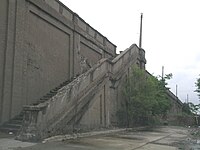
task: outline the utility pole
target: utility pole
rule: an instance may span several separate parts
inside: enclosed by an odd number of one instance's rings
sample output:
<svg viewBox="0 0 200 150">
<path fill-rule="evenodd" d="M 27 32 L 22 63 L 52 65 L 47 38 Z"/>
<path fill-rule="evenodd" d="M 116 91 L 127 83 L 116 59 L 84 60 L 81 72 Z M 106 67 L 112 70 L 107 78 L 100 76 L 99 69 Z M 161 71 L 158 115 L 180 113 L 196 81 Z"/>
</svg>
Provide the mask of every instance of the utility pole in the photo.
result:
<svg viewBox="0 0 200 150">
<path fill-rule="evenodd" d="M 139 48 L 142 48 L 142 25 L 143 13 L 141 13 L 140 27 L 140 31 L 139 44 Z"/>
<path fill-rule="evenodd" d="M 177 98 L 178 90 L 178 85 L 176 83 L 176 96 Z"/>
<path fill-rule="evenodd" d="M 162 66 L 162 81 L 164 81 L 164 66 Z"/>
</svg>

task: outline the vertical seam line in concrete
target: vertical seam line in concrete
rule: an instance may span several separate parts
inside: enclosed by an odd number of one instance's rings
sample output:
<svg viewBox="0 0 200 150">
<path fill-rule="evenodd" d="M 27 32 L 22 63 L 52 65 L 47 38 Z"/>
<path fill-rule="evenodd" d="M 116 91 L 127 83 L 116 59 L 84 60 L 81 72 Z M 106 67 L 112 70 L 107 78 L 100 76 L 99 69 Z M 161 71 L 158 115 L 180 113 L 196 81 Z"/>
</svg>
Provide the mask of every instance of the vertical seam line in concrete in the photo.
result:
<svg viewBox="0 0 200 150">
<path fill-rule="evenodd" d="M 73 56 L 73 52 L 71 52 L 73 49 L 73 39 L 74 41 L 73 36 L 73 32 L 71 36 L 71 33 L 69 36 L 69 42 L 68 40 L 69 46 L 68 45 L 69 50 L 68 54 L 69 56 L 68 57 L 69 61 L 68 65 L 69 69 L 68 68 L 69 72 L 69 77 L 70 81 L 73 76 L 73 68 L 72 70 L 73 66 L 72 68 L 73 62 L 74 61 L 70 59 L 72 59 L 71 56 L 72 54 Z M 71 41 L 72 39 L 72 44 L 71 45 Z M 71 64 L 72 62 L 72 65 L 69 64 Z M 72 38 L 71 37 L 72 35 Z"/>
<path fill-rule="evenodd" d="M 6 30 L 5 41 L 4 54 L 3 58 L 4 56 L 3 66 L 3 70 L 2 83 L 2 87 L 1 92 L 2 90 L 1 101 L 2 99 L 1 104 L 0 120 L 0 124 L 2 122 L 3 112 L 3 108 L 4 98 L 4 94 L 5 80 L 5 66 L 6 62 L 5 64 L 6 60 L 6 56 L 7 42 L 8 28 L 8 20 L 9 6 L 9 2 L 10 1 L 6 0 L 7 4 L 6 20 Z"/>
<path fill-rule="evenodd" d="M 10 106 L 11 104 L 10 109 L 9 116 L 11 119 L 12 108 L 13 98 L 13 94 L 14 82 L 13 84 L 14 78 L 14 66 L 15 60 L 14 62 L 15 58 L 15 50 L 16 44 L 15 46 L 16 40 L 16 25 L 17 11 L 17 0 L 15 2 L 15 14 L 14 18 L 15 16 L 14 27 L 14 31 L 13 46 L 13 51 L 12 66 L 12 71 L 11 86 L 11 98 L 10 103 L 11 101 Z"/>
<path fill-rule="evenodd" d="M 72 36 L 72 50 L 73 58 L 72 56 L 73 60 L 72 61 L 73 65 L 72 63 L 73 69 L 71 69 L 72 71 L 72 75 L 74 78 L 75 74 L 75 69 L 74 71 L 75 63 L 75 58 L 74 49 L 75 45 L 74 38 L 75 40 L 74 35 L 75 37 L 74 32 L 73 30 L 72 34 L 73 38 Z M 71 42 L 70 41 L 70 43 L 71 43 Z"/>
<path fill-rule="evenodd" d="M 106 88 L 105 90 L 106 86 L 104 84 L 104 124 L 106 127 Z"/>
<path fill-rule="evenodd" d="M 73 69 L 70 70 L 73 70 L 73 76 L 75 76 L 75 69 L 74 66 L 75 68 L 75 63 L 77 62 L 74 62 L 78 60 L 76 59 L 75 58 L 75 46 L 76 48 L 75 43 L 76 45 L 75 40 L 75 32 L 76 31 L 72 30 L 73 37 L 72 38 L 72 47 L 73 59 L 72 64 L 73 62 Z M 74 19 L 73 20 L 74 22 Z M 75 27 L 74 26 L 74 28 L 75 28 Z"/>
</svg>

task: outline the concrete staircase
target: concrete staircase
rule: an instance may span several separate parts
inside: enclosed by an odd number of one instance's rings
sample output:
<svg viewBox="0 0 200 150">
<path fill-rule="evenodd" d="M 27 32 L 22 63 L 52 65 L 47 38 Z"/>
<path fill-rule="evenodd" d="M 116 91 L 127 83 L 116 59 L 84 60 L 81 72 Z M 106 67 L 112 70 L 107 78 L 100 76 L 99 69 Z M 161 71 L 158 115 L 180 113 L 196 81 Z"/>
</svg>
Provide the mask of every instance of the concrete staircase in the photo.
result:
<svg viewBox="0 0 200 150">
<path fill-rule="evenodd" d="M 19 114 L 12 119 L 0 126 L 0 130 L 1 132 L 10 133 L 17 135 L 19 131 L 22 126 L 23 122 L 24 111 L 22 110 Z M 69 79 L 68 81 L 65 81 L 53 89 L 48 93 L 39 99 L 39 100 L 32 104 L 33 105 L 39 105 L 40 103 L 44 103 L 44 102 L 49 100 L 51 98 L 57 94 L 58 90 L 70 83 Z"/>
<path fill-rule="evenodd" d="M 53 89 L 45 95 L 32 105 L 24 106 L 22 113 L 18 116 L 2 126 L 5 130 L 10 131 L 17 133 L 19 131 L 18 139 L 26 141 L 36 141 L 41 139 L 47 137 L 59 134 L 67 133 L 73 129 L 75 125 L 78 125 L 80 121 L 83 117 L 86 111 L 90 109 L 89 105 L 96 101 L 97 97 L 95 97 L 106 85 L 108 90 L 112 89 L 114 91 L 120 82 L 121 76 L 125 75 L 126 71 L 134 64 L 138 64 L 138 61 L 145 63 L 144 50 L 140 49 L 135 45 L 133 45 L 115 58 L 111 60 L 107 59 L 102 59 L 96 64 L 86 72 L 82 74 L 76 78 L 70 81 L 66 81 L 62 83 Z M 117 100 L 111 95 L 107 93 L 106 97 L 109 102 Z M 112 109 L 112 105 L 106 106 L 108 110 Z M 107 117 L 109 121 L 111 114 L 108 113 Z"/>
<path fill-rule="evenodd" d="M 11 133 L 15 135 L 18 135 L 20 130 L 23 125 L 25 113 L 24 110 L 22 110 L 19 115 L 16 116 L 12 119 L 0 126 L 0 131 L 6 133 Z M 52 98 L 56 95 L 57 95 L 60 90 L 74 80 L 67 80 L 57 86 L 53 89 L 48 92 L 50 93 L 48 93 L 42 97 L 30 106 L 36 106 L 44 104 L 46 102 Z M 77 111 L 75 117 L 74 115 L 69 113 L 69 117 L 70 116 L 68 120 L 68 124 L 77 124 L 82 117 L 85 111 L 87 111 L 88 107 L 89 101 L 82 105 L 80 111 Z M 73 79 L 76 80 L 76 78 Z M 73 112 L 74 111 L 70 112 L 73 113 Z"/>
<path fill-rule="evenodd" d="M 7 133 L 15 134 L 16 135 L 19 131 L 22 125 L 23 121 L 23 110 L 21 113 L 9 121 L 5 123 L 1 126 L 0 127 L 0 131 Z"/>
<path fill-rule="evenodd" d="M 39 99 L 39 100 L 34 103 L 33 104 L 33 105 L 37 105 L 44 102 L 48 100 L 57 94 L 58 90 L 62 88 L 64 86 L 65 86 L 70 83 L 69 79 L 68 81 L 65 81 L 56 87 L 54 89 L 50 90 L 50 92 L 45 95 Z"/>
</svg>

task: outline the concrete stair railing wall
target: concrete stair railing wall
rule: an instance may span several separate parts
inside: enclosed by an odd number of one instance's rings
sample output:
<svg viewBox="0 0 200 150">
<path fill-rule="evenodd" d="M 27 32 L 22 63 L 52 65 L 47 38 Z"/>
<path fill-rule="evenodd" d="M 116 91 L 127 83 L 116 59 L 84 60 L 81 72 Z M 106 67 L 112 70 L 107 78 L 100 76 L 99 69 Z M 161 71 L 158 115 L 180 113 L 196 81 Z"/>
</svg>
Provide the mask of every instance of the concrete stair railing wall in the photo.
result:
<svg viewBox="0 0 200 150">
<path fill-rule="evenodd" d="M 23 125 L 19 133 L 18 139 L 26 141 L 36 141 L 52 135 L 62 134 L 73 130 L 73 125 L 69 122 L 78 122 L 89 108 L 88 105 L 93 99 L 94 95 L 106 84 L 112 85 L 111 81 L 115 78 L 119 78 L 119 74 L 121 74 L 120 76 L 126 73 L 127 68 L 138 62 L 144 63 L 145 58 L 142 57 L 145 56 L 140 53 L 145 51 L 137 47 L 134 43 L 130 48 L 127 49 L 116 57 L 112 61 L 108 59 L 101 59 L 99 62 L 86 72 L 77 77 L 77 78 L 67 85 L 58 90 L 57 94 L 48 100 L 37 105 L 24 106 L 24 114 Z M 111 102 L 112 96 L 107 97 Z"/>
<path fill-rule="evenodd" d="M 24 122 L 22 128 L 20 132 L 19 139 L 24 140 L 29 139 L 35 141 L 33 140 L 38 140 L 41 138 L 55 134 L 60 134 L 59 132 L 55 131 L 56 129 L 54 128 L 61 128 L 61 125 L 58 124 L 63 120 L 66 122 L 70 121 L 75 113 L 76 112 L 73 112 L 77 104 L 81 110 L 82 107 L 79 105 L 84 105 L 83 102 L 81 101 L 93 87 L 96 84 L 104 77 L 106 73 L 104 72 L 106 65 L 106 63 L 99 62 L 101 63 L 98 64 L 92 68 L 87 72 L 81 75 L 73 81 L 59 90 L 56 95 L 47 101 L 43 103 L 37 104 L 39 105 L 25 106 L 24 109 Z M 106 60 L 102 60 L 103 62 Z M 82 102 L 81 104 L 80 101 Z M 57 132 L 55 133 L 52 132 Z"/>
</svg>

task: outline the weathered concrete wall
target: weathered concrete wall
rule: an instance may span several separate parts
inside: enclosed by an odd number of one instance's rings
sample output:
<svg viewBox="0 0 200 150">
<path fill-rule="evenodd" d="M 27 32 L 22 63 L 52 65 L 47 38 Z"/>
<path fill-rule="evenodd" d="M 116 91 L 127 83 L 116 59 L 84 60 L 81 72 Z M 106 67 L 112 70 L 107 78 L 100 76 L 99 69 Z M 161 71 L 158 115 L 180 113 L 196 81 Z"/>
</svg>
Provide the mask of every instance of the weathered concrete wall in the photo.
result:
<svg viewBox="0 0 200 150">
<path fill-rule="evenodd" d="M 180 114 L 178 115 L 182 114 L 182 108 L 183 104 L 182 103 L 178 98 L 179 97 L 177 97 L 169 90 L 167 90 L 167 94 L 169 98 L 171 101 L 170 100 L 171 104 L 171 108 L 168 113 L 170 115 L 175 115 Z"/>
<path fill-rule="evenodd" d="M 90 106 L 92 101 L 96 104 L 96 96 L 101 89 L 105 83 L 104 80 L 106 80 L 106 70 L 107 64 L 104 59 L 101 63 L 94 67 L 84 74 L 80 76 L 72 82 L 58 91 L 58 94 L 48 101 L 40 104 L 36 106 L 29 106 L 25 107 L 25 120 L 24 127 L 22 131 L 21 138 L 28 138 L 25 136 L 33 134 L 30 138 L 36 138 L 45 137 L 51 135 L 66 133 L 68 131 L 72 131 L 77 123 L 82 117 L 87 110 L 88 110 Z M 30 133 L 25 134 L 28 127 L 33 124 L 35 124 L 35 132 L 30 134 Z M 96 127 L 98 122 L 91 124 L 91 126 L 95 125 Z M 87 120 L 91 120 L 94 118 L 87 118 Z M 96 115 L 98 114 L 93 114 Z"/>
<path fill-rule="evenodd" d="M 39 138 L 57 134 L 62 134 L 71 131 L 75 129 L 90 129 L 102 127 L 107 127 L 112 125 L 117 109 L 116 105 L 120 105 L 120 101 L 124 101 L 121 98 L 118 86 L 122 87 L 122 77 L 127 73 L 123 71 L 125 71 L 134 64 L 137 64 L 139 59 L 141 59 L 140 50 L 136 45 L 132 45 L 131 47 L 111 61 L 108 59 L 103 59 L 97 64 L 93 66 L 90 70 L 76 78 L 75 80 L 58 91 L 58 94 L 49 100 L 45 102 L 35 106 L 29 106 L 25 107 L 25 121 L 19 137 L 21 139 L 32 139 Z"/>
<path fill-rule="evenodd" d="M 83 116 L 80 121 L 76 126 L 79 130 L 85 130 L 98 128 L 103 127 L 107 127 L 109 124 L 108 120 L 109 116 L 109 112 L 108 107 L 109 107 L 108 102 L 109 101 L 107 98 L 107 91 L 105 90 L 109 90 L 107 86 L 107 84 L 104 84 L 101 89 L 96 93 L 94 98 L 91 102 L 88 107 L 88 109 Z M 108 79 L 107 82 L 109 81 Z"/>
<path fill-rule="evenodd" d="M 123 52 L 115 58 L 113 59 L 113 63 L 112 72 L 111 70 L 112 75 L 110 78 L 111 82 L 110 83 L 111 90 L 110 88 L 110 97 L 111 95 L 110 102 L 110 112 L 111 118 L 110 116 L 110 121 L 113 126 L 118 125 L 118 119 L 116 115 L 117 111 L 122 107 L 122 104 L 124 104 L 124 99 L 123 94 L 124 86 L 123 88 L 124 81 L 129 75 L 130 70 L 132 66 L 136 65 L 142 69 L 145 69 L 146 60 L 145 57 L 145 51 L 142 49 L 141 49 L 134 45 L 133 44 L 130 48 Z"/>
<path fill-rule="evenodd" d="M 22 107 L 22 103 L 24 102 L 24 98 L 22 93 L 24 92 L 22 87 L 23 81 L 23 74 L 24 52 L 23 42 L 22 39 L 24 35 L 24 9 L 20 7 L 25 5 L 23 5 L 23 1 L 11 1 L 13 0 L 5 1 L 3 0 L 1 4 L 1 12 L 2 10 L 1 16 L 2 21 L 1 40 L 0 46 L 2 55 L 0 57 L 2 57 L 1 62 L 0 78 L 1 84 L 1 107 L 1 111 L 0 109 L 1 115 L 1 122 L 5 121 L 12 117 L 12 116 L 16 115 L 16 110 L 20 110 Z"/>
<path fill-rule="evenodd" d="M 55 87 L 66 80 L 70 80 L 75 77 L 84 72 L 98 61 L 102 58 L 115 57 L 116 53 L 116 46 L 87 23 L 81 18 L 57 0 L 2 0 L 1 4 L 0 15 L 1 23 L 0 34 L 1 38 L 0 45 L 1 48 L 0 55 L 0 124 L 12 118 L 22 110 L 22 106 L 28 104 L 32 104 Z"/>
<path fill-rule="evenodd" d="M 144 50 L 139 48 L 135 45 L 133 45 L 116 57 L 116 46 L 109 41 L 109 40 L 94 29 L 81 18 L 57 0 L 2 0 L 0 12 L 0 18 L 2 21 L 0 33 L 0 46 L 2 49 L 0 52 L 0 83 L 0 124 L 12 118 L 21 111 L 23 105 L 27 105 L 24 109 L 24 123 L 21 131 L 20 138 L 31 139 L 38 139 L 52 135 L 63 133 L 79 129 L 90 129 L 115 125 L 116 121 L 116 113 L 119 109 L 123 100 L 122 94 L 123 82 L 129 74 L 130 67 L 134 64 L 138 65 L 141 69 L 145 69 L 145 54 Z M 61 83 L 68 80 L 73 81 L 67 85 L 60 89 L 56 95 L 47 101 L 36 105 L 31 105 L 44 95 Z M 112 61 L 107 58 L 114 58 Z"/>
<path fill-rule="evenodd" d="M 169 100 L 171 106 L 168 112 L 168 116 L 181 114 L 182 112 L 182 108 L 183 104 L 178 97 L 173 94 L 169 89 L 166 89 L 166 93 Z M 146 73 L 148 76 L 152 76 L 147 70 Z"/>
<path fill-rule="evenodd" d="M 73 55 L 69 55 L 72 53 L 72 46 L 70 47 L 73 39 L 69 37 L 74 33 L 65 27 L 65 31 L 59 29 L 55 26 L 50 24 L 48 16 L 43 14 L 46 20 L 42 19 L 38 14 L 42 12 L 35 7 L 31 5 L 29 6 L 31 11 L 28 15 L 28 29 L 27 33 L 29 38 L 25 40 L 29 48 L 27 55 L 27 78 L 29 79 L 27 82 L 27 97 L 29 97 L 29 104 L 33 103 L 37 99 L 38 99 L 43 95 L 60 83 L 66 80 L 70 80 L 70 57 L 73 58 Z M 36 86 L 38 88 L 32 88 Z"/>
<path fill-rule="evenodd" d="M 7 21 L 7 17 L 8 13 L 6 12 L 8 12 L 7 7 L 8 9 L 8 2 L 7 0 L 3 0 L 1 1 L 0 10 L 0 18 L 1 22 L 0 27 L 0 40 L 1 38 L 0 43 L 0 123 L 2 119 L 3 101 L 3 94 L 4 90 L 3 90 L 4 85 L 3 81 L 4 83 L 4 67 L 6 46 L 6 41 L 7 25 L 6 27 Z"/>
</svg>

